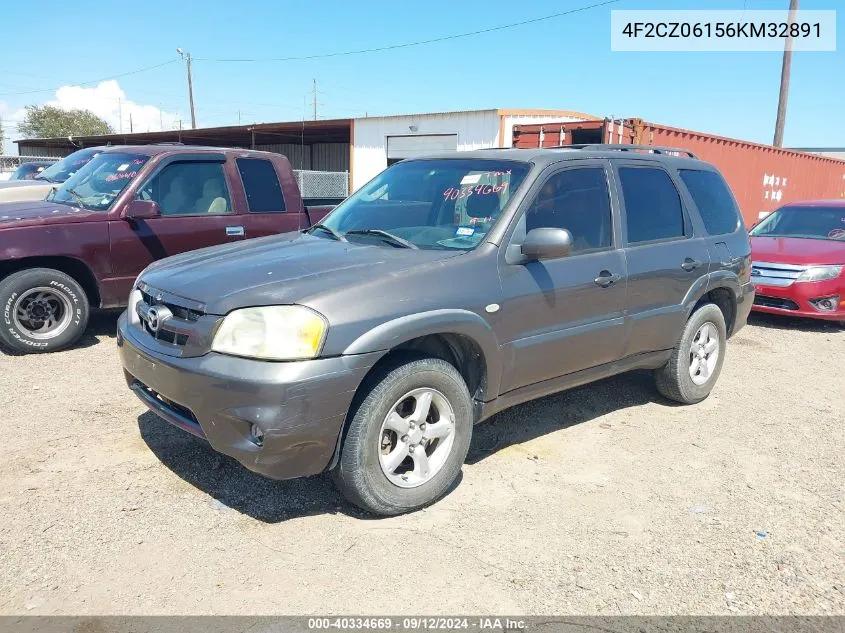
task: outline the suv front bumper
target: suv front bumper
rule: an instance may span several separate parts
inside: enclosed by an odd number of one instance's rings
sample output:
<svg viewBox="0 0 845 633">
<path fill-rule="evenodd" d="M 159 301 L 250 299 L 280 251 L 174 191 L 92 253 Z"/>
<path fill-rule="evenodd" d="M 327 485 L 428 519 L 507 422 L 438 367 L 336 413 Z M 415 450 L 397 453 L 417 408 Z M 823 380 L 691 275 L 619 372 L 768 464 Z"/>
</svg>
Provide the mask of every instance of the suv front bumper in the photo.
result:
<svg viewBox="0 0 845 633">
<path fill-rule="evenodd" d="M 358 387 L 366 374 L 381 356 L 379 352 L 295 362 L 273 362 L 233 357 L 212 352 L 200 357 L 182 358 L 166 356 L 146 348 L 136 337 L 135 329 L 127 327 L 126 312 L 118 320 L 117 343 L 127 384 L 150 410 L 171 424 L 208 441 L 215 450 L 235 458 L 248 469 L 273 479 L 284 479 L 321 473 L 330 465 L 345 417 Z M 256 443 L 251 428 L 254 424 L 263 432 L 263 443 Z"/>
</svg>

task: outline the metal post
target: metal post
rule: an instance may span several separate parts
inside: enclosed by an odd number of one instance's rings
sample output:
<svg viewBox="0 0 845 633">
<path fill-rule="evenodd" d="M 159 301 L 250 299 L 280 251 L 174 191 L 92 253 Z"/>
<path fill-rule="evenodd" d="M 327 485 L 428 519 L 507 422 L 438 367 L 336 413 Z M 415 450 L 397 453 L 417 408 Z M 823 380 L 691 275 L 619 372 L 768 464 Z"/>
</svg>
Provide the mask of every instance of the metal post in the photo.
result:
<svg viewBox="0 0 845 633">
<path fill-rule="evenodd" d="M 192 62 L 190 53 L 186 53 L 187 67 L 188 86 L 189 94 L 189 100 L 191 113 L 192 129 L 196 128 L 195 108 L 194 103 L 192 84 Z"/>
<path fill-rule="evenodd" d="M 788 36 L 785 43 L 785 47 L 783 56 L 781 77 L 779 97 L 773 144 L 776 147 L 782 147 L 787 106 L 792 54 L 792 37 Z M 789 25 L 795 22 L 796 14 L 798 7 L 798 0 L 790 0 L 789 15 Z"/>
</svg>

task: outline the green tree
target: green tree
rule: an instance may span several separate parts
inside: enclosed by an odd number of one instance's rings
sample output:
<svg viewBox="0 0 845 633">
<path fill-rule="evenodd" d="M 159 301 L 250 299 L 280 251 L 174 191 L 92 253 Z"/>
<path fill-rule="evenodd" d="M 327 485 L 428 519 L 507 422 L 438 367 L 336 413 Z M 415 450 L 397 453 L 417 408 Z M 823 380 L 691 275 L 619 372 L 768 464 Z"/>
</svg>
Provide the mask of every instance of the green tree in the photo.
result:
<svg viewBox="0 0 845 633">
<path fill-rule="evenodd" d="M 23 120 L 18 126 L 18 130 L 22 138 L 44 138 L 109 134 L 115 132 L 107 122 L 90 111 L 77 109 L 65 110 L 49 105 L 40 106 L 32 105 L 26 107 L 26 113 Z"/>
</svg>

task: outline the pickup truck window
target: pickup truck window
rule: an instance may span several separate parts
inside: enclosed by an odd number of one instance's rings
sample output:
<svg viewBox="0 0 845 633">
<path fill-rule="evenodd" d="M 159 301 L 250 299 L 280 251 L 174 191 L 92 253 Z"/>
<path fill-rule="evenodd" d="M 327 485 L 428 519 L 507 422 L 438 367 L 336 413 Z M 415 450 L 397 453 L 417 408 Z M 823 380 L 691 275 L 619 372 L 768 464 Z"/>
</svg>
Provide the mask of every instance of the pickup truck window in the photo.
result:
<svg viewBox="0 0 845 633">
<path fill-rule="evenodd" d="M 568 230 L 573 237 L 573 252 L 605 248 L 610 248 L 612 239 L 612 224 L 608 185 L 604 168 L 587 168 L 568 169 L 553 175 L 547 180 L 526 214 L 526 231 L 538 228 L 560 228 Z"/>
<path fill-rule="evenodd" d="M 685 235 L 683 212 L 679 194 L 668 174 L 660 168 L 635 168 L 621 167 L 619 171 L 627 221 L 627 240 L 629 244 L 682 237 Z"/>
<path fill-rule="evenodd" d="M 285 203 L 281 187 L 273 163 L 264 159 L 237 158 L 236 162 L 246 194 L 249 212 L 285 212 Z"/>
<path fill-rule="evenodd" d="M 53 194 L 51 201 L 81 206 L 89 210 L 102 211 L 107 210 L 116 198 L 136 176 L 148 159 L 147 155 L 128 153 L 106 152 L 98 155 L 68 178 Z"/>
<path fill-rule="evenodd" d="M 182 216 L 232 213 L 231 200 L 222 163 L 202 161 L 180 161 L 167 165 L 139 190 L 138 197 L 145 200 L 152 200 L 158 203 L 162 216 Z"/>
<path fill-rule="evenodd" d="M 468 250 L 475 247 L 498 220 L 506 203 L 524 181 L 530 164 L 519 161 L 456 158 L 403 161 L 387 169 L 341 204 L 325 219 L 324 224 L 339 233 L 369 229 L 387 231 L 423 249 L 455 249 Z M 348 238 L 385 245 L 384 239 L 375 234 L 353 234 Z"/>
</svg>

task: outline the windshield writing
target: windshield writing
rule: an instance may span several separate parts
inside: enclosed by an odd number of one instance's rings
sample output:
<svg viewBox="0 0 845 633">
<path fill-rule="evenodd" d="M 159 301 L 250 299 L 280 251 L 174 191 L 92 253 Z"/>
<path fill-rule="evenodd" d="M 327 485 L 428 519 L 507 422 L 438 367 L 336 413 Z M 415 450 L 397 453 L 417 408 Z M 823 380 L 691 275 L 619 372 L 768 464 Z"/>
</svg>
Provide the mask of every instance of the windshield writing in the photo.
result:
<svg viewBox="0 0 845 633">
<path fill-rule="evenodd" d="M 93 159 L 61 185 L 54 194 L 52 200 L 81 206 L 93 210 L 107 210 L 114 200 L 137 175 L 142 167 L 148 161 L 148 156 L 120 153 L 102 153 Z"/>
</svg>

